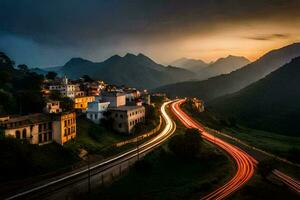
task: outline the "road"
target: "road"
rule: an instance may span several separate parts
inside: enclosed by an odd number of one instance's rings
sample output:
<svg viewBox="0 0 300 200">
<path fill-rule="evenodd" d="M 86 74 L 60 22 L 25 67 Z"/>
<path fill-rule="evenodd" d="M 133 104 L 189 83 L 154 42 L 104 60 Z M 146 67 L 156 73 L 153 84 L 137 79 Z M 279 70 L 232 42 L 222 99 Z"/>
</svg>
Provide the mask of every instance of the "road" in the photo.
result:
<svg viewBox="0 0 300 200">
<path fill-rule="evenodd" d="M 103 173 L 107 170 L 113 168 L 120 168 L 129 161 L 134 162 L 161 144 L 169 138 L 173 134 L 176 129 L 176 125 L 169 115 L 167 114 L 166 109 L 167 106 L 174 103 L 174 101 L 170 101 L 165 103 L 161 107 L 161 113 L 163 118 L 165 122 L 165 126 L 163 130 L 155 137 L 131 150 L 105 161 L 98 164 L 92 165 L 88 168 L 86 168 L 56 179 L 56 180 L 47 182 L 47 183 L 38 184 L 39 186 L 31 188 L 26 190 L 10 196 L 6 198 L 7 200 L 16 199 L 66 199 L 70 196 L 64 196 L 68 193 L 78 190 L 82 190 L 82 188 L 87 188 L 86 185 L 92 180 L 97 178 L 98 183 L 99 181 L 97 175 Z M 102 177 L 103 180 L 103 174 Z"/>
<path fill-rule="evenodd" d="M 206 200 L 213 199 L 223 199 L 227 197 L 235 191 L 237 190 L 248 181 L 252 177 L 254 173 L 254 169 L 256 162 L 252 157 L 237 147 L 221 140 L 221 139 L 217 138 L 210 134 L 205 130 L 203 128 L 201 124 L 191 118 L 185 113 L 180 109 L 180 105 L 186 101 L 184 100 L 180 100 L 173 104 L 172 105 L 172 109 L 175 114 L 182 123 L 188 128 L 196 128 L 202 133 L 202 137 L 218 146 L 224 150 L 235 160 L 237 169 L 235 176 L 231 180 L 221 187 L 202 198 Z"/>
<path fill-rule="evenodd" d="M 258 161 L 244 151 L 237 147 L 220 139 L 215 137 L 207 132 L 204 128 L 204 126 L 190 117 L 180 109 L 180 105 L 186 101 L 183 99 L 172 104 L 172 109 L 175 114 L 184 125 L 189 128 L 195 128 L 201 131 L 203 138 L 215 144 L 226 151 L 236 162 L 237 170 L 235 176 L 231 180 L 221 187 L 202 198 L 206 200 L 211 199 L 224 199 L 237 190 L 249 180 L 253 176 L 254 172 L 254 168 Z M 293 190 L 300 194 L 300 185 L 299 181 L 294 180 L 293 178 L 275 169 L 272 173 L 276 176 L 284 183 Z"/>
</svg>

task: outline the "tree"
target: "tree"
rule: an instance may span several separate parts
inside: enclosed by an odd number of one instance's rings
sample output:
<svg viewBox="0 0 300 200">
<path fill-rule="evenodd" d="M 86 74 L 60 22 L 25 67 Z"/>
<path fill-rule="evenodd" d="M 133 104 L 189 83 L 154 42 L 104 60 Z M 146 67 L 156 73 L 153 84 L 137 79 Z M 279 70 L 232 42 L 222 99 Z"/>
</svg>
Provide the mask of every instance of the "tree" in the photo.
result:
<svg viewBox="0 0 300 200">
<path fill-rule="evenodd" d="M 5 53 L 1 52 L 0 53 L 0 69 L 3 68 L 9 69 L 13 68 L 14 64 L 15 64 L 14 61 L 11 60 Z"/>
<path fill-rule="evenodd" d="M 57 77 L 57 73 L 52 71 L 50 71 L 46 74 L 46 78 L 49 79 L 53 80 Z"/>
<path fill-rule="evenodd" d="M 64 112 L 65 111 L 70 111 L 74 109 L 74 102 L 71 98 L 67 97 L 63 97 L 60 102 L 60 105 Z"/>
<path fill-rule="evenodd" d="M 21 64 L 17 66 L 18 69 L 23 72 L 29 72 L 29 70 L 28 66 L 24 64 Z"/>
<path fill-rule="evenodd" d="M 60 92 L 58 91 L 53 90 L 53 91 L 50 92 L 50 94 L 49 98 L 52 100 L 57 101 L 61 101 L 63 98 Z"/>
<path fill-rule="evenodd" d="M 88 75 L 83 75 L 82 77 L 84 80 L 84 82 L 93 82 L 94 80 Z"/>
<path fill-rule="evenodd" d="M 202 144 L 202 139 L 197 129 L 187 129 L 184 135 L 176 135 L 172 138 L 171 139 L 168 146 L 169 146 L 169 149 L 177 156 L 181 158 L 188 159 L 194 158 L 195 157 L 200 153 Z"/>
<path fill-rule="evenodd" d="M 260 162 L 259 162 L 257 166 L 257 171 L 264 179 L 268 179 L 267 178 L 274 169 L 275 167 L 274 168 L 275 163 L 274 160 L 264 160 Z"/>
</svg>

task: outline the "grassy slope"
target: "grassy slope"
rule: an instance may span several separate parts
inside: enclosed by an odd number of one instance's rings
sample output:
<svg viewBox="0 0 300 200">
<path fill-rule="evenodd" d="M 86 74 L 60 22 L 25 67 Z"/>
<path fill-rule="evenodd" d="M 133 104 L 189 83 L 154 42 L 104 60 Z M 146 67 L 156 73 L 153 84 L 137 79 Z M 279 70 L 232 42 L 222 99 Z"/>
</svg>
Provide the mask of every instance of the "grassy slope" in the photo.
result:
<svg viewBox="0 0 300 200">
<path fill-rule="evenodd" d="M 276 180 L 271 176 L 267 181 L 261 178 L 259 175 L 255 174 L 253 178 L 242 188 L 232 195 L 229 199 L 235 200 L 246 199 L 260 199 L 258 200 L 272 199 L 276 196 L 276 199 L 298 199 L 298 196 L 284 185 Z M 240 133 L 240 129 L 228 128 L 226 128 L 225 131 L 228 134 L 241 139 L 254 146 L 256 146 L 274 153 L 277 152 L 284 153 L 288 148 L 289 150 L 289 145 L 299 144 L 299 140 L 295 140 L 295 138 L 256 130 L 243 128 L 244 131 L 248 131 L 247 133 L 245 132 Z M 184 104 L 184 110 L 202 123 L 209 127 L 220 130 L 224 132 L 224 127 L 219 117 L 217 117 L 213 114 L 208 111 L 201 113 L 197 113 L 193 112 L 188 104 Z M 288 171 L 292 175 L 297 178 L 299 178 L 299 168 L 290 166 L 283 163 L 276 162 L 276 168 L 284 171 Z M 299 148 L 299 145 L 296 147 Z M 226 140 L 226 138 L 222 138 Z"/>
<path fill-rule="evenodd" d="M 146 163 L 142 168 L 135 167 L 127 174 L 118 181 L 114 183 L 108 188 L 104 188 L 99 192 L 92 195 L 92 199 L 98 199 L 99 195 L 103 199 L 199 199 L 200 196 L 204 196 L 207 192 L 212 190 L 227 180 L 233 172 L 231 163 L 225 155 L 210 144 L 204 142 L 202 157 L 191 161 L 184 161 L 179 159 L 169 152 L 166 142 L 166 144 L 156 150 L 145 157 L 143 162 Z M 181 124 L 178 123 L 176 134 L 182 134 L 185 130 Z"/>
<path fill-rule="evenodd" d="M 69 167 L 79 161 L 76 155 L 61 146 L 61 145 L 54 143 L 41 146 L 24 143 L 20 140 L 13 139 L 9 138 L 1 138 L 0 141 L 0 177 L 0 181 L 10 181 L 18 179 L 29 178 L 50 172 L 55 173 L 59 170 L 65 169 Z"/>
<path fill-rule="evenodd" d="M 224 124 L 226 120 L 221 117 L 216 115 L 208 110 L 202 113 L 197 113 L 193 111 L 189 105 L 185 104 L 184 109 L 194 117 L 205 125 L 216 130 L 220 130 L 226 134 L 231 135 L 244 141 L 251 145 L 264 150 L 282 157 L 288 158 L 288 160 L 291 156 L 289 152 L 292 149 L 297 149 L 297 151 L 300 151 L 300 138 L 298 137 L 286 136 L 264 131 L 252 129 L 240 126 L 236 126 L 232 127 Z"/>
<path fill-rule="evenodd" d="M 294 192 L 293 192 L 284 185 L 283 184 L 271 179 L 267 181 L 262 179 L 259 175 L 255 175 L 249 182 L 246 186 L 242 188 L 232 195 L 229 199 L 232 200 L 251 200 L 255 199 L 256 200 L 277 199 L 284 199 L 295 200 L 299 199 L 299 196 Z"/>
</svg>

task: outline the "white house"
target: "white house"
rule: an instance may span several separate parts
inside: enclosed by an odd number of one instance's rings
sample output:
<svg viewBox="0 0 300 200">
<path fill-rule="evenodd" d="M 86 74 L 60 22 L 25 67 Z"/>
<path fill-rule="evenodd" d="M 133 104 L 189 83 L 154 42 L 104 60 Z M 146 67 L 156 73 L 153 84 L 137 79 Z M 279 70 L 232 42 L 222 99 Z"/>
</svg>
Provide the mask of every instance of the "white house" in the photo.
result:
<svg viewBox="0 0 300 200">
<path fill-rule="evenodd" d="M 110 104 L 110 102 L 101 102 L 98 100 L 91 102 L 88 103 L 88 107 L 86 111 L 86 117 L 91 120 L 95 123 L 100 123 L 100 120 L 105 117 L 103 113 L 107 111 Z"/>
<path fill-rule="evenodd" d="M 53 90 L 58 91 L 62 94 L 60 95 L 71 98 L 75 98 L 75 96 L 83 96 L 82 92 L 81 92 L 78 84 L 70 84 L 67 77 L 65 75 L 64 77 L 61 84 L 51 85 L 49 86 L 49 90 L 51 91 Z"/>
<path fill-rule="evenodd" d="M 114 108 L 122 106 L 125 106 L 126 104 L 126 97 L 124 93 L 120 92 L 106 92 L 102 94 L 101 93 L 101 98 L 103 102 L 110 102 L 110 103 L 109 107 Z"/>
</svg>

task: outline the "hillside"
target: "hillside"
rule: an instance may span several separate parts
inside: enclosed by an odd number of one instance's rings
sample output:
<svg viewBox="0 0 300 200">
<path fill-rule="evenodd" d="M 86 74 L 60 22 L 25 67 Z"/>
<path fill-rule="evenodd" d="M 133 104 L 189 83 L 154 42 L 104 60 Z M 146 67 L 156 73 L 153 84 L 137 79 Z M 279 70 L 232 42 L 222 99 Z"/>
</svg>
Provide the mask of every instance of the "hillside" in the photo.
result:
<svg viewBox="0 0 300 200">
<path fill-rule="evenodd" d="M 293 58 L 300 56 L 300 43 L 295 43 L 279 49 L 273 50 L 263 56 L 254 62 L 251 63 L 242 68 L 225 75 L 221 75 L 202 81 L 191 81 L 174 84 L 169 85 L 161 87 L 155 90 L 158 91 L 165 92 L 172 96 L 187 96 L 191 97 L 196 96 L 201 98 L 206 101 L 211 100 L 217 97 L 236 92 L 241 89 L 262 78 L 283 65 L 289 62 Z"/>
<path fill-rule="evenodd" d="M 280 133 L 288 135 L 300 136 L 300 130 L 296 126 L 300 118 L 300 75 L 300 57 L 297 57 L 287 64 L 257 82 L 252 84 L 236 93 L 221 97 L 209 103 L 213 110 L 224 115 L 236 118 L 238 122 L 254 128 Z"/>
<path fill-rule="evenodd" d="M 84 75 L 88 75 L 95 79 L 99 79 L 111 84 L 124 85 L 132 86 L 139 88 L 147 88 L 149 89 L 161 86 L 167 84 L 174 83 L 187 80 L 194 78 L 194 74 L 187 70 L 170 66 L 165 67 L 165 66 L 158 64 L 146 56 L 142 54 L 135 55 L 131 54 L 127 54 L 123 57 L 116 55 L 111 57 L 103 62 L 93 62 L 80 58 L 73 58 L 60 68 L 54 68 L 54 72 L 55 71 L 62 75 L 65 74 L 71 78 L 76 79 Z"/>
<path fill-rule="evenodd" d="M 250 62 L 247 58 L 243 57 L 229 55 L 225 58 L 220 58 L 216 61 L 213 63 L 212 63 L 207 67 L 198 72 L 198 75 L 199 79 L 203 80 L 208 78 L 223 74 L 227 74 L 240 68 L 250 63 Z"/>
<path fill-rule="evenodd" d="M 0 115 L 13 114 L 25 114 L 32 113 L 41 112 L 44 105 L 44 100 L 41 93 L 41 87 L 43 80 L 43 76 L 42 76 L 30 71 L 26 65 L 18 65 L 16 69 L 14 66 L 14 62 L 4 53 L 0 51 Z"/>
</svg>

